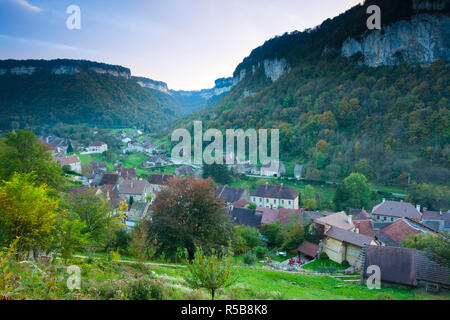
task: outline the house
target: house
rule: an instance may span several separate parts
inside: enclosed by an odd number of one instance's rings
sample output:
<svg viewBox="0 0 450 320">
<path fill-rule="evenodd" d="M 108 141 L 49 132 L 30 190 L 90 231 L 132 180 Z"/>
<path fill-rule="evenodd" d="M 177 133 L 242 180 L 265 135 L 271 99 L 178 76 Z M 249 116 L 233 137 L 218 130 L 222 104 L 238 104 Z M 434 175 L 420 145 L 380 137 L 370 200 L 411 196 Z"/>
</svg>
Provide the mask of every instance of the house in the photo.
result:
<svg viewBox="0 0 450 320">
<path fill-rule="evenodd" d="M 375 236 L 376 232 L 373 228 L 372 223 L 370 220 L 352 220 L 353 224 L 354 224 L 355 228 L 354 232 L 368 236 L 373 238 Z"/>
<path fill-rule="evenodd" d="M 147 197 L 151 192 L 151 188 L 149 182 L 145 180 L 124 180 L 116 186 L 116 190 L 120 197 L 125 200 L 130 201 L 131 196 L 135 201 L 147 202 Z"/>
<path fill-rule="evenodd" d="M 259 228 L 261 227 L 262 214 L 263 213 L 256 210 L 253 210 L 245 208 L 234 208 L 230 211 L 230 215 L 232 220 L 234 224 L 239 225 L 244 225 L 252 227 Z"/>
<path fill-rule="evenodd" d="M 316 230 L 318 230 L 320 234 L 325 234 L 327 230 L 328 230 L 332 227 L 337 227 L 337 228 L 349 231 L 355 231 L 355 226 L 352 221 L 352 217 L 347 215 L 343 210 L 341 212 L 329 214 L 319 218 L 314 219 L 313 221 L 315 225 Z"/>
<path fill-rule="evenodd" d="M 190 166 L 186 165 L 180 167 L 175 170 L 175 174 L 181 177 L 190 176 L 195 174 L 195 170 Z"/>
<path fill-rule="evenodd" d="M 247 162 L 239 163 L 235 164 L 234 167 L 238 173 L 243 174 L 251 174 L 256 175 L 260 174 L 260 169 L 253 165 L 248 161 Z"/>
<path fill-rule="evenodd" d="M 119 203 L 123 201 L 120 197 L 115 190 L 115 186 L 106 184 L 102 186 L 101 189 L 104 194 L 106 194 L 106 198 L 110 201 L 114 209 L 117 210 L 121 204 Z"/>
<path fill-rule="evenodd" d="M 250 203 L 245 199 L 240 199 L 236 201 L 231 204 L 231 207 L 244 208 Z"/>
<path fill-rule="evenodd" d="M 249 194 L 248 190 L 241 188 L 237 188 L 226 185 L 225 186 L 221 186 L 216 189 L 215 194 L 219 197 L 225 202 L 227 207 L 232 210 L 232 203 L 242 199 L 248 200 L 249 198 Z"/>
<path fill-rule="evenodd" d="M 347 230 L 332 226 L 325 232 L 323 242 L 323 250 L 328 256 L 332 260 L 338 263 L 341 263 L 346 260 L 350 265 L 354 265 L 360 255 L 361 249 L 366 245 L 372 244 L 376 246 L 376 242 L 371 237 Z"/>
<path fill-rule="evenodd" d="M 174 178 L 174 175 L 156 174 L 151 174 L 148 179 L 150 186 L 152 198 L 155 199 L 157 193 L 164 189 L 168 182 L 173 178 Z"/>
<path fill-rule="evenodd" d="M 67 150 L 70 144 L 71 146 L 73 142 L 69 139 L 60 138 L 56 136 L 52 135 L 47 135 L 49 136 L 44 136 L 39 138 L 39 140 L 43 143 L 51 145 L 53 149 L 54 155 L 59 157 L 64 156 L 67 154 Z"/>
<path fill-rule="evenodd" d="M 424 287 L 428 290 L 432 289 L 438 291 L 443 288 L 450 289 L 450 269 L 431 260 L 420 251 L 414 249 L 393 247 L 375 246 L 370 245 L 366 247 L 364 263 L 362 269 L 362 274 L 365 279 L 374 273 L 368 271 L 368 267 L 374 265 L 379 267 L 381 271 L 380 276 L 382 282 L 412 287 Z"/>
<path fill-rule="evenodd" d="M 133 180 L 137 179 L 137 175 L 135 169 L 133 168 L 126 168 L 126 167 L 122 165 L 118 168 L 117 172 L 123 179 L 132 180 Z"/>
<path fill-rule="evenodd" d="M 368 211 L 364 209 L 356 209 L 350 208 L 349 211 L 349 216 L 350 214 L 353 218 L 353 220 L 369 220 L 371 219 L 370 212 L 371 212 L 370 210 Z"/>
<path fill-rule="evenodd" d="M 278 209 L 272 209 L 264 207 L 258 207 L 255 209 L 263 213 L 261 224 L 270 224 L 278 220 Z"/>
<path fill-rule="evenodd" d="M 262 176 L 279 177 L 285 173 L 286 171 L 284 164 L 282 162 L 273 160 L 271 161 L 267 161 L 263 163 L 260 169 L 260 175 Z"/>
<path fill-rule="evenodd" d="M 149 167 L 158 167 L 168 165 L 172 163 L 170 159 L 167 157 L 163 155 L 156 155 L 152 156 L 149 156 L 146 162 Z"/>
<path fill-rule="evenodd" d="M 278 220 L 279 220 L 281 224 L 286 224 L 297 221 L 301 218 L 302 218 L 300 211 L 297 209 L 293 209 L 279 208 L 278 211 Z"/>
<path fill-rule="evenodd" d="M 294 191 L 290 188 L 283 185 L 269 185 L 266 181 L 266 185 L 260 185 L 250 196 L 250 201 L 255 203 L 259 206 L 263 206 L 269 208 L 276 208 L 281 207 L 291 209 L 298 209 L 298 193 Z"/>
<path fill-rule="evenodd" d="M 61 166 L 69 166 L 71 171 L 78 172 L 76 173 L 81 173 L 81 162 L 77 155 L 73 155 L 71 156 L 60 157 L 56 158 L 56 161 L 60 163 Z"/>
<path fill-rule="evenodd" d="M 428 211 L 427 208 L 423 208 L 422 224 L 439 231 L 442 232 L 450 232 L 450 212 L 436 211 Z"/>
<path fill-rule="evenodd" d="M 383 202 L 372 208 L 371 217 L 374 222 L 387 223 L 391 223 L 402 218 L 406 217 L 415 220 L 420 221 L 422 217 L 420 210 L 420 206 L 415 207 L 411 204 L 407 202 L 397 201 L 387 201 L 383 199 Z"/>
<path fill-rule="evenodd" d="M 303 178 L 304 173 L 305 169 L 304 171 L 304 166 L 302 165 L 297 164 L 296 166 L 295 164 L 294 171 L 294 177 L 298 180 L 302 178 Z"/>
<path fill-rule="evenodd" d="M 402 218 L 376 232 L 375 237 L 381 244 L 385 246 L 389 246 L 400 247 L 402 240 L 413 234 L 426 233 L 436 233 L 436 231 L 414 220 L 407 218 Z"/>
<path fill-rule="evenodd" d="M 115 186 L 123 181 L 123 178 L 120 177 L 119 174 L 115 173 L 105 172 L 102 177 L 99 184 L 97 185 L 102 186 L 107 185 L 115 187 Z"/>
<path fill-rule="evenodd" d="M 106 143 L 99 141 L 93 141 L 88 147 L 83 154 L 100 154 L 107 151 L 108 149 L 108 147 Z"/>
<path fill-rule="evenodd" d="M 107 163 L 105 162 L 100 162 L 92 161 L 89 166 L 93 169 L 91 170 L 101 170 L 105 172 L 107 171 Z"/>
<path fill-rule="evenodd" d="M 304 259 L 310 260 L 315 259 L 318 253 L 319 249 L 319 245 L 310 242 L 305 240 L 302 243 L 297 249 L 297 251 L 300 257 Z"/>
</svg>

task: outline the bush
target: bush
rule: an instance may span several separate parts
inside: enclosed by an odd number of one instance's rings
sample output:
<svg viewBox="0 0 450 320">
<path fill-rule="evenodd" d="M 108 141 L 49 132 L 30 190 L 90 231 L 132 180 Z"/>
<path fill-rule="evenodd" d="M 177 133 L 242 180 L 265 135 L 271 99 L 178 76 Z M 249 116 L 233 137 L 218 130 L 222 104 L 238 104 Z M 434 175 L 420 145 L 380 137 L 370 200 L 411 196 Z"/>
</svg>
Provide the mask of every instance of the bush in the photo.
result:
<svg viewBox="0 0 450 320">
<path fill-rule="evenodd" d="M 243 255 L 243 259 L 244 263 L 248 265 L 252 265 L 256 263 L 257 258 L 255 254 L 252 252 L 247 252 L 247 253 Z"/>
<path fill-rule="evenodd" d="M 132 300 L 147 300 L 149 297 L 151 292 L 151 288 L 148 283 L 144 280 L 140 280 L 133 282 L 130 287 L 130 291 L 129 298 Z"/>
<path fill-rule="evenodd" d="M 325 260 L 329 259 L 328 255 L 324 252 L 322 252 L 320 256 L 320 260 Z"/>
<path fill-rule="evenodd" d="M 150 297 L 154 300 L 164 300 L 166 295 L 162 284 L 160 282 L 152 281 L 150 284 L 151 290 Z"/>
<path fill-rule="evenodd" d="M 267 253 L 267 248 L 260 246 L 258 246 L 253 249 L 253 253 L 255 254 L 258 259 L 264 259 Z"/>
</svg>

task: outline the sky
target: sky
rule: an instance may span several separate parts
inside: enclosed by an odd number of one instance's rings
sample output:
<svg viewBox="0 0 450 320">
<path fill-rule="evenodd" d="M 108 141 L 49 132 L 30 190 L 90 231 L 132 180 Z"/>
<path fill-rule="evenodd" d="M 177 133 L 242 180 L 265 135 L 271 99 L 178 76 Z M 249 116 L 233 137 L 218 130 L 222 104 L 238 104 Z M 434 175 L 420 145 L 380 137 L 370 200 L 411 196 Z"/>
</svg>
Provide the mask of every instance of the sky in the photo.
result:
<svg viewBox="0 0 450 320">
<path fill-rule="evenodd" d="M 214 87 L 214 79 L 231 76 L 237 65 L 255 48 L 261 45 L 267 40 L 283 33 L 315 27 L 328 18 L 332 18 L 362 1 L 359 0 L 139 0 L 0 0 L 0 59 L 54 59 L 61 58 L 90 60 L 129 67 L 134 76 L 142 76 L 167 83 L 171 90 L 195 90 Z M 81 29 L 67 29 L 66 22 L 70 15 L 66 11 L 70 5 L 78 5 L 81 12 Z"/>
</svg>

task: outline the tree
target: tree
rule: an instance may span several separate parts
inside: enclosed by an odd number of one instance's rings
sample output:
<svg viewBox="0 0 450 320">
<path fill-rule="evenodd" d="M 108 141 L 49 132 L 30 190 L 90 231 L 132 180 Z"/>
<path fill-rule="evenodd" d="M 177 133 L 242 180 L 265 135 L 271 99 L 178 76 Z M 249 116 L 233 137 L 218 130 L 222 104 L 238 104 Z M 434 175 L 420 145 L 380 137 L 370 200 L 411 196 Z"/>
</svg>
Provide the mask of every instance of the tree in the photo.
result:
<svg viewBox="0 0 450 320">
<path fill-rule="evenodd" d="M 149 225 L 149 230 L 150 234 L 154 234 L 157 240 L 160 245 L 158 253 L 164 252 L 167 257 L 175 258 L 176 254 L 178 248 L 186 248 L 191 258 L 193 258 L 196 246 L 206 250 L 226 245 L 231 238 L 232 234 L 232 227 L 231 220 L 228 214 L 225 210 L 222 200 L 215 195 L 215 189 L 210 180 L 198 179 L 191 177 L 183 179 L 176 177 L 169 181 L 166 188 L 160 192 L 153 205 L 153 213 L 152 220 Z"/>
<path fill-rule="evenodd" d="M 413 183 L 408 187 L 407 192 L 407 201 L 413 203 L 417 203 L 422 205 L 430 210 L 434 210 L 438 211 L 448 209 L 450 209 L 450 188 L 447 186 L 435 186 L 428 184 L 419 184 Z"/>
<path fill-rule="evenodd" d="M 6 240 L 8 244 L 12 243 L 18 236 L 20 238 L 17 244 L 17 248 L 20 254 L 26 250 L 30 250 L 47 249 L 53 238 L 53 232 L 56 226 L 56 220 L 59 214 L 58 201 L 49 196 L 49 189 L 44 185 L 37 186 L 34 182 L 37 178 L 32 174 L 28 174 L 14 173 L 9 181 L 4 181 L 0 186 L 0 228 L 5 234 Z"/>
<path fill-rule="evenodd" d="M 446 267 L 450 268 L 450 236 L 447 234 L 440 235 L 436 235 L 428 233 L 421 233 L 419 234 L 411 235 L 404 239 L 401 243 L 403 247 L 411 248 L 419 250 L 424 251 L 427 256 L 432 260 Z"/>
<path fill-rule="evenodd" d="M 155 239 L 150 239 L 148 235 L 148 227 L 144 224 L 138 224 L 132 232 L 131 236 L 130 247 L 132 253 L 136 258 L 139 265 L 143 265 L 144 261 L 151 258 L 155 255 L 157 248 L 157 243 Z"/>
<path fill-rule="evenodd" d="M 61 253 L 61 257 L 66 261 L 71 258 L 74 252 L 83 250 L 86 248 L 88 241 L 88 235 L 82 232 L 86 229 L 86 224 L 82 221 L 80 219 L 76 213 L 66 212 L 57 218 L 56 229 L 55 243 L 54 247 Z"/>
<path fill-rule="evenodd" d="M 184 278 L 187 284 L 194 289 L 205 288 L 211 292 L 211 299 L 214 300 L 216 291 L 221 288 L 226 288 L 232 285 L 237 281 L 238 277 L 236 270 L 233 267 L 233 253 L 229 248 L 226 253 L 224 249 L 222 252 L 217 252 L 216 250 L 212 249 L 211 255 L 208 256 L 204 254 L 201 248 L 197 247 L 195 251 L 194 259 L 191 264 L 187 266 L 188 271 L 185 275 Z"/>
<path fill-rule="evenodd" d="M 19 131 L 18 133 L 12 132 L 7 133 L 7 138 L 5 141 L 5 147 L 0 149 L 0 179 L 7 180 L 16 172 L 21 173 L 29 173 L 34 172 L 37 184 L 45 184 L 56 189 L 61 189 L 65 183 L 61 166 L 54 161 L 51 153 L 46 146 L 41 143 L 32 132 L 26 131 Z"/>
<path fill-rule="evenodd" d="M 71 143 L 70 142 L 67 148 L 67 154 L 72 154 L 74 151 L 73 147 Z"/>
<path fill-rule="evenodd" d="M 283 243 L 286 236 L 286 235 L 279 220 L 276 220 L 276 221 L 269 224 L 264 224 L 261 228 L 261 232 L 264 237 L 266 237 L 271 245 L 272 246 L 277 248 L 281 247 Z"/>
<path fill-rule="evenodd" d="M 368 207 L 370 203 L 371 199 L 370 189 L 366 179 L 364 175 L 357 173 L 353 173 L 349 175 L 337 189 L 333 202 L 338 210 L 347 210 L 350 208 L 359 208 Z"/>
<path fill-rule="evenodd" d="M 79 193 L 71 195 L 71 197 L 65 200 L 64 204 L 69 211 L 76 213 L 81 220 L 85 223 L 86 227 L 83 232 L 88 234 L 90 240 L 99 245 L 106 246 L 115 235 L 115 231 L 123 227 L 123 212 L 125 204 L 122 202 L 117 213 L 113 215 L 113 209 L 111 204 L 104 195 L 97 195 L 95 191 L 96 190 L 88 189 Z"/>
<path fill-rule="evenodd" d="M 248 249 L 252 249 L 260 244 L 261 240 L 261 235 L 257 229 L 249 226 L 245 226 L 239 225 L 234 228 L 234 233 L 236 238 L 242 238 L 245 244 L 245 248 Z"/>
<path fill-rule="evenodd" d="M 248 209 L 255 210 L 257 207 L 256 203 L 251 202 L 247 207 Z"/>
<path fill-rule="evenodd" d="M 287 234 L 286 238 L 284 241 L 282 247 L 288 250 L 294 250 L 298 248 L 299 246 L 303 241 L 305 237 L 305 227 L 300 223 L 296 223 L 288 227 L 291 229 L 287 232 Z"/>
<path fill-rule="evenodd" d="M 214 164 L 204 164 L 203 169 L 202 177 L 205 179 L 210 177 L 211 178 L 217 183 L 223 185 L 231 183 L 232 179 L 232 174 L 226 165 L 213 163 Z"/>
</svg>

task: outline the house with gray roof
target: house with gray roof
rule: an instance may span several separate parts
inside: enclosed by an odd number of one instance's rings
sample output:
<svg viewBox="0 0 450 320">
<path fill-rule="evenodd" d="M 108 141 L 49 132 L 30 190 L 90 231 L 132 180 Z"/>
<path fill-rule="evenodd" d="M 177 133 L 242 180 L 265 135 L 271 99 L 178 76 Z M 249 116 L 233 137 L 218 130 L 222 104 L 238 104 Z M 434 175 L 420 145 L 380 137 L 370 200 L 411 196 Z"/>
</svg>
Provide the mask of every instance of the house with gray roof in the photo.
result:
<svg viewBox="0 0 450 320">
<path fill-rule="evenodd" d="M 422 216 L 420 212 L 420 206 L 415 207 L 411 203 L 399 201 L 387 201 L 383 199 L 383 202 L 373 207 L 371 214 L 372 220 L 375 222 L 389 223 L 388 222 L 392 223 L 402 218 L 408 218 L 419 221 L 421 220 Z"/>
<path fill-rule="evenodd" d="M 120 197 L 125 200 L 129 201 L 132 196 L 134 201 L 140 201 L 147 202 L 147 196 L 151 194 L 151 190 L 149 182 L 145 180 L 124 180 L 116 186 L 116 190 Z"/>
<path fill-rule="evenodd" d="M 232 209 L 232 203 L 233 203 L 239 200 L 244 199 L 248 201 L 250 199 L 248 190 L 241 188 L 237 188 L 226 185 L 224 186 L 220 186 L 216 189 L 215 194 L 223 200 L 228 208 Z"/>
<path fill-rule="evenodd" d="M 258 186 L 256 190 L 250 194 L 250 201 L 255 203 L 259 206 L 270 208 L 275 208 L 282 207 L 288 209 L 299 209 L 298 204 L 299 200 L 298 193 L 290 188 L 283 185 L 271 185 L 267 184 Z"/>
<path fill-rule="evenodd" d="M 430 211 L 425 208 L 424 207 L 422 219 L 422 223 L 427 226 L 441 232 L 450 232 L 450 212 L 440 211 Z"/>
</svg>

